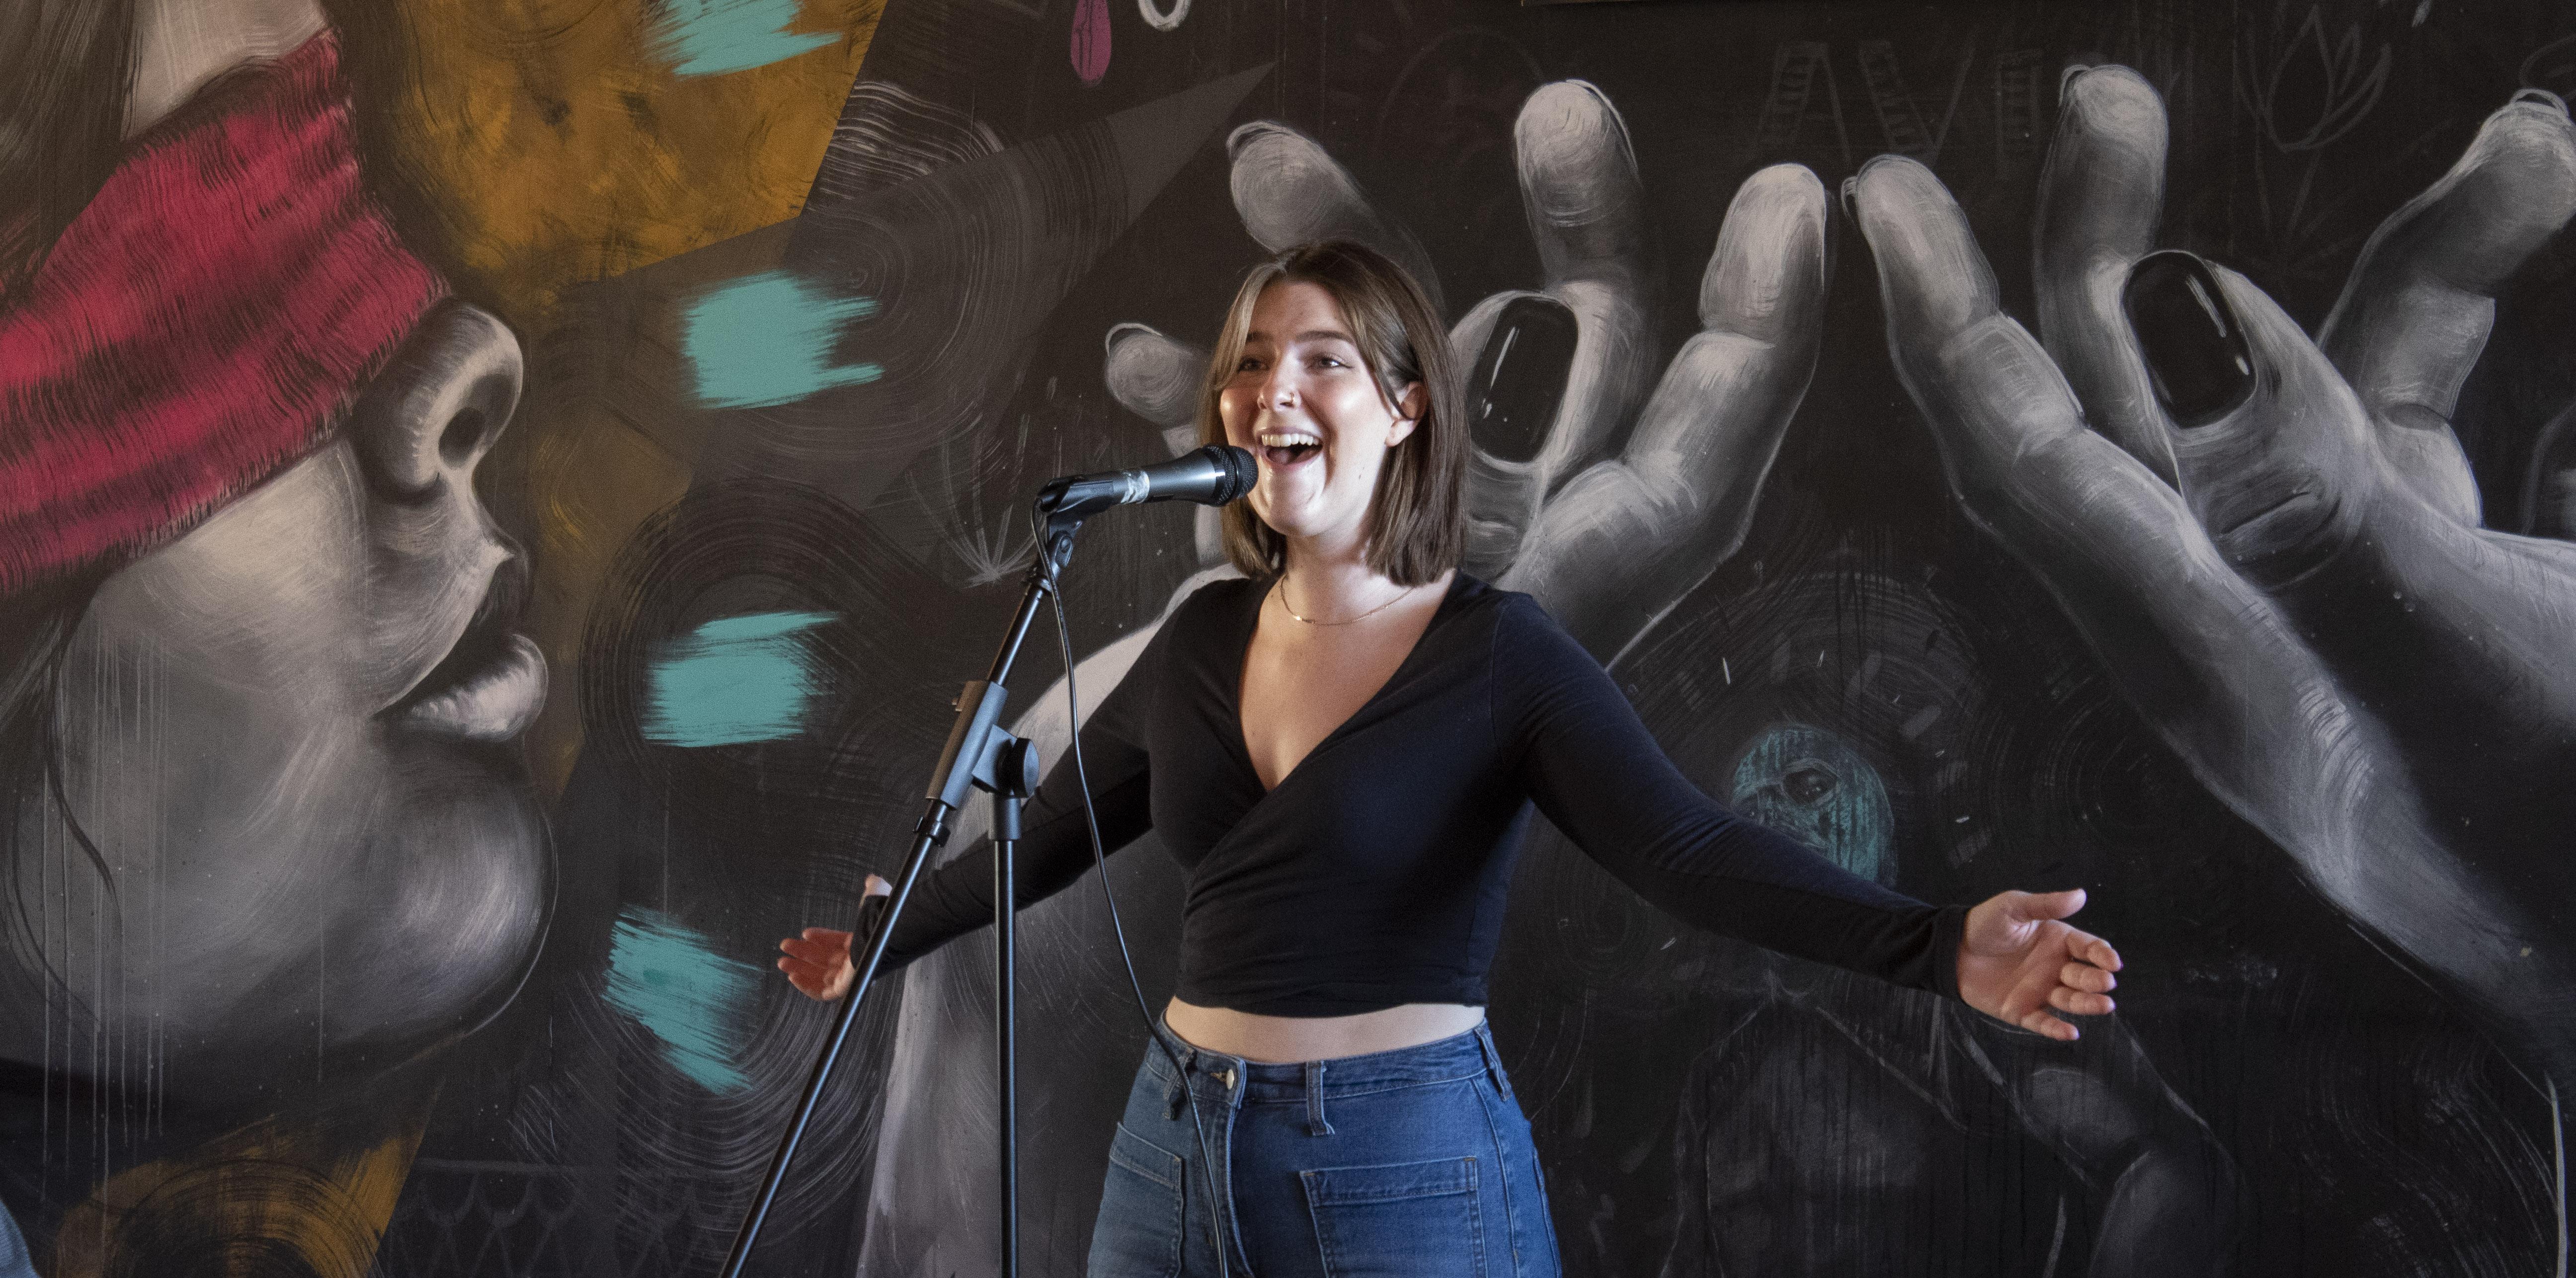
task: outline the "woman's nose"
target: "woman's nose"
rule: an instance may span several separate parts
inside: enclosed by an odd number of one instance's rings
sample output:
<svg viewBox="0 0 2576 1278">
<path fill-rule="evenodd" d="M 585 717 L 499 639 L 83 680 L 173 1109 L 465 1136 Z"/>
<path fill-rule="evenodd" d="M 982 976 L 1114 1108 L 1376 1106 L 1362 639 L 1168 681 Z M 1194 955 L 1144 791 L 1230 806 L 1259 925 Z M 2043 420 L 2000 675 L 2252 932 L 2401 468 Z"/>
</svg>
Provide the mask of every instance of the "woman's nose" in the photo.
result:
<svg viewBox="0 0 2576 1278">
<path fill-rule="evenodd" d="M 1298 392 L 1289 368 L 1284 363 L 1273 369 L 1264 384 L 1262 404 L 1274 409 L 1292 408 L 1297 404 Z"/>
<path fill-rule="evenodd" d="M 398 501 L 426 501 L 450 485 L 470 494 L 473 471 L 510 419 L 521 391 L 524 361 L 518 341 L 496 316 L 468 304 L 450 301 L 433 310 L 353 409 L 349 425 L 372 488 Z"/>
</svg>

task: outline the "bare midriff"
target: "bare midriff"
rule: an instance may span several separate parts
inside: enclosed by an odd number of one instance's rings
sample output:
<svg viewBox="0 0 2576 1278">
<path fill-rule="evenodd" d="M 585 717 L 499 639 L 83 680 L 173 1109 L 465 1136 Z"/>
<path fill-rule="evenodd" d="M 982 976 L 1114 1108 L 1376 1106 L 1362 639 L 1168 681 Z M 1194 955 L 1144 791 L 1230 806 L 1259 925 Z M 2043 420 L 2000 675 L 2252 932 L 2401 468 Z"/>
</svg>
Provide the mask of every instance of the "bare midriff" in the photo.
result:
<svg viewBox="0 0 2576 1278">
<path fill-rule="evenodd" d="M 1470 1032 L 1485 1019 L 1481 1006 L 1443 1003 L 1412 1003 L 1360 1014 L 1326 1017 L 1284 1017 L 1197 1006 L 1174 997 L 1166 1008 L 1166 1022 L 1183 1040 L 1202 1049 L 1258 1063 L 1295 1063 L 1405 1049 Z"/>
</svg>

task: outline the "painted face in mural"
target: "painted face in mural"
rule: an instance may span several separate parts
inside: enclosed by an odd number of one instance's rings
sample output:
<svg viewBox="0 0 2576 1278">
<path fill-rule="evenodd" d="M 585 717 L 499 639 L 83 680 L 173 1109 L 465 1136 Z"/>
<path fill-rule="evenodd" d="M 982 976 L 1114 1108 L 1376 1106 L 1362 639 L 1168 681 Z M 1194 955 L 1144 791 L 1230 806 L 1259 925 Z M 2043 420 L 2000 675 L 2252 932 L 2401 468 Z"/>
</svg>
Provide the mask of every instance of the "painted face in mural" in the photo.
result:
<svg viewBox="0 0 2576 1278">
<path fill-rule="evenodd" d="M 541 932 L 547 860 L 541 822 L 503 744 L 527 724 L 544 696 L 546 668 L 527 639 L 507 630 L 519 570 L 470 485 L 475 467 L 508 419 L 520 389 L 521 351 L 492 315 L 452 302 L 432 312 L 325 445 L 101 584 L 66 645 L 52 696 L 62 803 L 31 806 L 13 867 L 19 899 L 48 899 L 54 918 L 103 922 L 46 929 L 34 957 L 69 980 L 76 1035 L 164 1045 L 157 1069 L 179 1098 L 254 1066 L 325 1077 L 389 1063 L 487 1017 L 513 990 Z"/>
<path fill-rule="evenodd" d="M 1266 525 L 1287 537 L 1356 543 L 1364 540 L 1369 509 L 1388 450 L 1411 434 L 1415 420 L 1399 413 L 1368 368 L 1331 293 L 1318 284 L 1292 280 L 1267 287 L 1256 302 L 1242 357 L 1218 401 L 1229 443 L 1255 452 L 1261 473 L 1248 501 Z M 1419 386 L 1408 386 L 1401 398 L 1408 404 L 1422 396 Z"/>
<path fill-rule="evenodd" d="M 55 364 L 27 357 L 5 384 L 33 437 L 125 442 L 105 463 L 20 471 L 60 535 L 31 549 L 65 583 L 13 601 L 36 637 L 0 662 L 10 718 L 0 750 L 15 817 L 0 833 L 0 886 L 18 906 L 0 933 L 0 1054 L 114 1087 L 146 1086 L 171 1111 L 277 1104 L 258 1078 L 330 1085 L 365 1078 L 481 1021 L 507 999 L 530 961 L 546 914 L 548 853 L 533 802 L 506 747 L 544 698 L 545 663 L 511 627 L 523 574 L 473 490 L 474 471 L 515 409 L 523 367 L 518 342 L 494 316 L 458 302 L 398 243 L 359 180 L 336 44 L 310 3 L 253 3 L 222 10 L 137 9 L 129 138 L 188 101 L 204 104 L 189 124 L 136 140 L 12 305 L 18 351 L 75 350 Z M 166 222 L 189 223 L 202 242 L 145 250 Z M 286 190 L 262 187 L 276 171 L 307 175 Z M 190 394 L 162 396 L 156 379 L 177 378 Z M 297 217 L 237 216 L 286 204 Z"/>
<path fill-rule="evenodd" d="M 1803 724 L 1789 723 L 1767 728 L 1746 751 L 1732 777 L 1732 802 L 1739 812 L 1771 828 L 1786 832 L 1824 853 L 1840 867 L 1883 884 L 1893 883 L 1896 866 L 1891 850 L 1893 820 L 1885 786 L 1874 766 L 1837 733 Z"/>
</svg>

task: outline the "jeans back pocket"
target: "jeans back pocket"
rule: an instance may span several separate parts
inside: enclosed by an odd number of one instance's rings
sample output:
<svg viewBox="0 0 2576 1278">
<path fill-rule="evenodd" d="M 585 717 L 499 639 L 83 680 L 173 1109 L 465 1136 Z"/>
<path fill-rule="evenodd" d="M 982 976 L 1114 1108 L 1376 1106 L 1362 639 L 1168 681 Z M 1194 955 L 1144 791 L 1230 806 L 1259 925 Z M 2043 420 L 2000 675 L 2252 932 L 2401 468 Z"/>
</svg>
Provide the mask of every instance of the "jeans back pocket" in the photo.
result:
<svg viewBox="0 0 2576 1278">
<path fill-rule="evenodd" d="M 1110 1151 L 1102 1199 L 1086 1268 L 1091 1278 L 1175 1278 L 1181 1272 L 1186 1203 L 1184 1160 L 1137 1135 L 1122 1122 L 1116 1129 Z"/>
<path fill-rule="evenodd" d="M 1325 1272 L 1331 1278 L 1481 1278 L 1484 1273 L 1484 1231 L 1478 1192 L 1479 1163 L 1473 1156 L 1393 1165 L 1309 1170 L 1300 1173 L 1314 1222 Z"/>
</svg>

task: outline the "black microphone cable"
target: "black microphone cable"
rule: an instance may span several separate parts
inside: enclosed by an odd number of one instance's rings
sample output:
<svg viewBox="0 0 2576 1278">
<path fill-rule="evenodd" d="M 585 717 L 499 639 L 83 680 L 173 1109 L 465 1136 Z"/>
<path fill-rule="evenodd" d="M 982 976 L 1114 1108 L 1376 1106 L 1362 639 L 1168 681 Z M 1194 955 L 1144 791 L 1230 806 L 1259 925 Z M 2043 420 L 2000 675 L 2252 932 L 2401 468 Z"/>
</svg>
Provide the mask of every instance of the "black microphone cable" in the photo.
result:
<svg viewBox="0 0 2576 1278">
<path fill-rule="evenodd" d="M 1048 552 L 1042 534 L 1037 555 L 1046 575 L 1058 631 L 1060 652 L 1064 664 L 1071 751 L 1093 854 L 1121 959 L 1138 1010 L 1153 1042 L 1165 1055 L 1178 1078 L 1194 1124 L 1207 1191 L 1212 1237 L 1219 1261 L 1221 1278 L 1231 1277 L 1230 1254 L 1219 1201 L 1211 1148 L 1191 1081 L 1191 1072 L 1182 1065 L 1146 1001 L 1124 935 L 1108 874 L 1105 851 L 1080 746 L 1081 712 L 1075 682 L 1075 663 L 1055 559 Z"/>
</svg>

